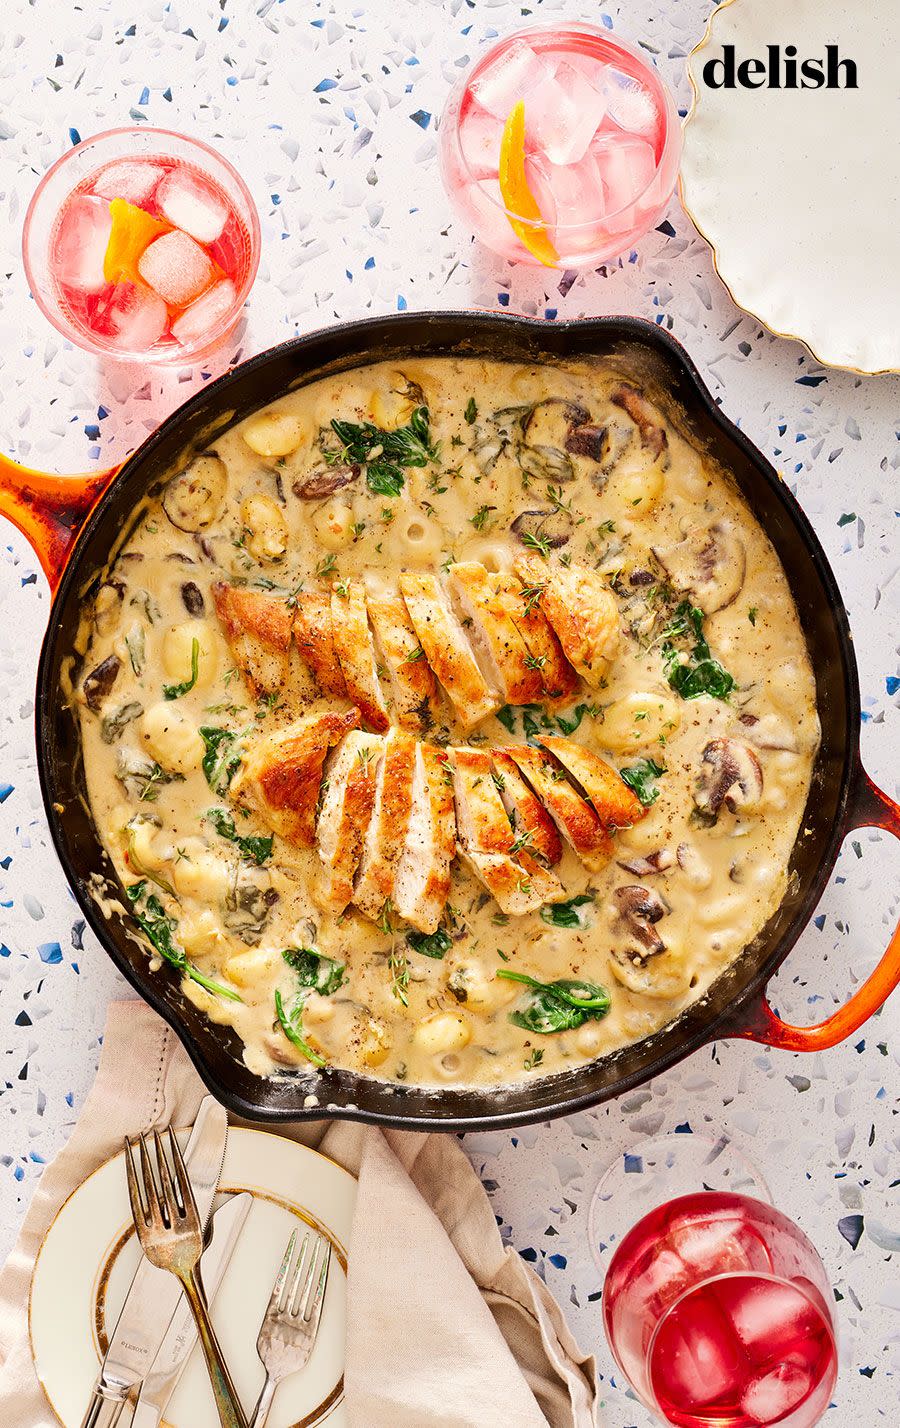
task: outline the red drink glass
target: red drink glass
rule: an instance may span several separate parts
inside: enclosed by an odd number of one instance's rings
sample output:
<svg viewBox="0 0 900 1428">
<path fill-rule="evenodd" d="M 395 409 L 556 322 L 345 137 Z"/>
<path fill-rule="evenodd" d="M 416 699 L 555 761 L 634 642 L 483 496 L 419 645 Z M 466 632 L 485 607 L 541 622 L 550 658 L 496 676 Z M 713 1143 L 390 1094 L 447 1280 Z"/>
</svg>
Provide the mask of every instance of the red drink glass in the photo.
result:
<svg viewBox="0 0 900 1428">
<path fill-rule="evenodd" d="M 666 1423 L 688 1428 L 750 1428 L 778 1424 L 780 1428 L 811 1428 L 827 1409 L 838 1372 L 831 1288 L 816 1249 L 792 1221 L 763 1201 L 728 1192 L 703 1192 L 677 1198 L 650 1211 L 623 1237 L 610 1263 L 603 1289 L 604 1323 L 613 1355 L 640 1399 Z"/>
<path fill-rule="evenodd" d="M 203 142 L 160 129 L 113 129 L 84 141 L 67 152 L 44 175 L 30 202 L 23 230 L 23 255 L 28 284 L 41 311 L 64 336 L 96 356 L 154 362 L 192 362 L 215 347 L 233 329 L 258 270 L 261 234 L 256 209 L 246 185 L 229 162 Z M 128 260 L 129 274 L 110 279 L 103 267 L 113 223 L 110 205 L 117 198 L 129 207 L 124 211 L 147 229 Z"/>
<path fill-rule="evenodd" d="M 595 266 L 627 250 L 663 216 L 674 189 L 682 143 L 682 129 L 672 97 L 655 70 L 640 54 L 608 31 L 585 23 L 556 22 L 524 29 L 501 39 L 464 74 L 451 94 L 440 121 L 440 159 L 444 186 L 459 216 L 484 244 L 508 259 L 536 265 L 540 261 L 516 232 L 510 220 L 545 232 L 557 257 L 549 266 L 575 268 Z M 525 105 L 525 177 L 542 216 L 539 224 L 505 206 L 498 178 L 501 138 L 506 117 L 520 99 Z"/>
</svg>

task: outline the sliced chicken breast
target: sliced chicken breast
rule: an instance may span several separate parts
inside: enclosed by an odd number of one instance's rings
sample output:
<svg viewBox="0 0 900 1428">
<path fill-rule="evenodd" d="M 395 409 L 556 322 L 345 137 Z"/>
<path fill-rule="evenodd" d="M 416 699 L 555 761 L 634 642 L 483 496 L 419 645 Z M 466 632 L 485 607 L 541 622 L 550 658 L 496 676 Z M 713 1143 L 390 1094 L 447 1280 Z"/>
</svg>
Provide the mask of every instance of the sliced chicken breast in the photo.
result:
<svg viewBox="0 0 900 1428">
<path fill-rule="evenodd" d="M 477 561 L 451 565 L 449 569 L 450 586 L 464 626 L 486 676 L 501 692 L 506 703 L 519 705 L 539 701 L 544 691 L 539 660 L 532 656 L 497 586 L 497 578 Z"/>
<path fill-rule="evenodd" d="M 234 659 L 253 697 L 258 698 L 284 691 L 289 681 L 293 613 L 284 599 L 247 588 L 218 583 L 212 589 L 215 607 Z"/>
<path fill-rule="evenodd" d="M 521 584 L 512 573 L 501 573 L 494 577 L 498 594 L 509 614 L 519 630 L 531 658 L 539 666 L 543 701 L 553 704 L 568 703 L 577 691 L 579 683 L 577 674 L 563 653 L 562 646 L 539 604 L 540 588 Z"/>
<path fill-rule="evenodd" d="M 372 814 L 368 826 L 353 895 L 354 906 L 373 921 L 378 919 L 388 898 L 393 903 L 395 873 L 406 843 L 412 808 L 416 747 L 416 741 L 403 730 L 392 728 L 385 739 L 383 756 L 378 770 Z"/>
<path fill-rule="evenodd" d="M 516 764 L 504 750 L 492 750 L 493 776 L 511 824 L 515 839 L 527 837 L 526 847 L 528 852 L 548 864 L 555 865 L 562 857 L 562 842 L 555 824 L 538 797 L 522 777 Z"/>
<path fill-rule="evenodd" d="M 492 775 L 492 756 L 484 751 L 463 747 L 452 749 L 459 852 L 498 903 L 504 913 L 522 915 L 565 895 L 562 883 L 524 850 L 515 858 L 516 839 Z"/>
<path fill-rule="evenodd" d="M 450 891 L 452 862 L 456 851 L 456 822 L 450 762 L 446 751 L 425 743 L 417 743 L 416 750 L 411 811 L 404 848 L 395 873 L 393 900 L 398 915 L 420 932 L 431 934 L 438 928 Z"/>
<path fill-rule="evenodd" d="M 558 637 L 565 656 L 585 681 L 593 687 L 602 687 L 608 670 L 618 650 L 620 629 L 618 609 L 615 598 L 599 574 L 585 566 L 573 564 L 569 566 L 526 555 L 516 560 L 515 569 L 524 585 L 531 590 L 541 587 L 538 602 Z"/>
<path fill-rule="evenodd" d="M 616 770 L 590 749 L 572 739 L 556 736 L 541 736 L 535 741 L 556 757 L 583 791 L 606 828 L 624 828 L 632 826 L 644 817 L 647 810 L 633 791 L 624 781 Z"/>
<path fill-rule="evenodd" d="M 400 574 L 400 588 L 412 623 L 426 659 L 446 692 L 463 727 L 471 728 L 500 706 L 501 701 L 488 685 L 460 626 L 450 607 L 438 579 L 430 573 L 404 572 Z"/>
<path fill-rule="evenodd" d="M 316 843 L 322 869 L 315 888 L 315 899 L 322 908 L 336 915 L 343 912 L 351 900 L 354 880 L 375 801 L 376 777 L 385 742 L 382 736 L 356 729 L 349 732 L 328 762 L 322 784 L 320 806 L 316 824 Z"/>
<path fill-rule="evenodd" d="M 399 595 L 369 596 L 366 600 L 379 660 L 379 670 L 383 669 L 390 690 L 393 715 L 403 727 L 415 733 L 425 734 L 438 722 L 440 711 L 440 701 L 435 677 L 428 663 L 404 602 Z"/>
<path fill-rule="evenodd" d="M 335 649 L 332 626 L 330 595 L 326 591 L 299 591 L 295 603 L 294 641 L 301 656 L 309 668 L 321 692 L 339 698 L 347 698 L 347 687 Z"/>
<path fill-rule="evenodd" d="M 351 581 L 334 587 L 331 597 L 331 611 L 334 646 L 346 684 L 348 697 L 359 709 L 363 724 L 377 732 L 384 732 L 391 726 L 377 674 L 374 644 L 368 622 L 365 589 L 361 581 Z"/>
<path fill-rule="evenodd" d="M 572 847 L 583 864 L 591 871 L 601 871 L 613 854 L 612 841 L 594 810 L 568 781 L 560 764 L 544 750 L 527 745 L 509 745 L 504 750 L 515 762 L 545 806 L 563 837 Z"/>
<path fill-rule="evenodd" d="M 348 733 L 359 725 L 359 710 L 353 709 L 342 714 L 327 713 L 301 718 L 279 731 L 256 740 L 247 751 L 230 787 L 230 796 L 256 810 L 274 832 L 297 846 L 310 847 L 314 845 L 316 809 L 326 755 Z"/>
</svg>

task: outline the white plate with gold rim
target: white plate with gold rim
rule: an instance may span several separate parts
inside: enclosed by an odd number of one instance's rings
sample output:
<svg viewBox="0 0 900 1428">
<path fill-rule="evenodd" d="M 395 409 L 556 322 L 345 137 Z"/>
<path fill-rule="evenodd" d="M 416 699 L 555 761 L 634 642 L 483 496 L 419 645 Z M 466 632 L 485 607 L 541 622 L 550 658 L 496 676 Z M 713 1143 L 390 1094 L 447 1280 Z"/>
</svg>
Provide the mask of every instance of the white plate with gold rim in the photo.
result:
<svg viewBox="0 0 900 1428">
<path fill-rule="evenodd" d="M 290 1232 L 304 1224 L 315 1226 L 332 1241 L 334 1251 L 319 1332 L 309 1365 L 277 1388 L 268 1428 L 344 1428 L 343 1383 L 346 1313 L 346 1262 L 357 1183 L 343 1168 L 314 1151 L 269 1133 L 232 1127 L 229 1132 L 220 1186 L 223 1193 L 248 1190 L 255 1198 L 211 1313 L 241 1401 L 249 1412 L 256 1400 L 265 1376 L 254 1349 L 258 1330 Z M 29 1305 L 29 1325 L 36 1372 L 57 1419 L 66 1428 L 80 1428 L 95 1376 L 140 1256 L 130 1216 L 123 1157 L 119 1155 L 100 1167 L 68 1198 L 46 1235 L 36 1261 Z M 169 1428 L 218 1428 L 218 1419 L 201 1354 L 196 1348 L 163 1418 Z"/>
<path fill-rule="evenodd" d="M 894 0 L 847 4 L 845 0 L 728 0 L 712 13 L 706 34 L 687 62 L 695 99 L 686 124 L 680 188 L 684 207 L 712 248 L 716 268 L 735 301 L 779 335 L 801 339 L 822 363 L 866 373 L 900 370 L 900 285 L 897 268 L 900 221 L 900 145 L 897 140 L 898 92 L 894 56 L 900 46 L 900 5 Z M 838 45 L 837 59 L 854 61 L 858 88 L 710 88 L 703 80 L 704 67 L 733 45 L 736 63 L 752 58 L 768 61 L 769 46 L 780 46 L 781 80 L 785 77 L 786 46 L 796 47 L 796 63 L 825 56 L 828 44 Z"/>
</svg>

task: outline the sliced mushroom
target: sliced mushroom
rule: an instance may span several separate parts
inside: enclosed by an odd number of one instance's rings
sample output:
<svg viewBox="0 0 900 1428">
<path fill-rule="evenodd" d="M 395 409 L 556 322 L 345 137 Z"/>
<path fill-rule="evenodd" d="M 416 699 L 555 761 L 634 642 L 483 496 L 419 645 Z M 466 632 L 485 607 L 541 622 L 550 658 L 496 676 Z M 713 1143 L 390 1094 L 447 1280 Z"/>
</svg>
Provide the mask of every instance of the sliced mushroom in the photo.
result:
<svg viewBox="0 0 900 1428">
<path fill-rule="evenodd" d="M 205 604 L 203 594 L 195 582 L 187 581 L 181 585 L 181 598 L 187 612 L 194 617 L 201 617 L 205 612 Z"/>
<path fill-rule="evenodd" d="M 483 475 L 489 475 L 509 443 L 507 436 L 494 430 L 485 428 L 476 424 L 474 430 L 472 452 L 475 461 Z"/>
<path fill-rule="evenodd" d="M 664 848 L 645 855 L 628 860 L 619 860 L 618 865 L 622 869 L 640 877 L 660 874 L 671 868 L 676 862 L 675 856 L 669 849 Z"/>
<path fill-rule="evenodd" d="M 218 515 L 225 498 L 227 479 L 227 468 L 216 452 L 204 452 L 197 456 L 184 471 L 168 482 L 161 501 L 168 518 L 178 529 L 188 532 L 196 532 L 208 528 Z"/>
<path fill-rule="evenodd" d="M 582 426 L 590 421 L 590 412 L 580 404 L 565 398 L 548 398 L 534 404 L 522 422 L 523 440 L 527 446 L 539 449 L 543 447 L 558 447 L 567 445 L 567 437 L 572 427 Z"/>
<path fill-rule="evenodd" d="M 551 548 L 556 549 L 566 544 L 570 538 L 573 527 L 571 513 L 558 509 L 547 510 L 531 510 L 520 513 L 511 524 L 511 529 L 522 542 L 524 535 L 529 535 L 547 544 Z"/>
<path fill-rule="evenodd" d="M 653 406 L 639 390 L 623 382 L 610 395 L 610 400 L 616 405 L 625 410 L 637 427 L 642 444 L 655 459 L 667 449 L 667 438 L 666 433 Z"/>
<path fill-rule="evenodd" d="M 680 591 L 690 591 L 697 605 L 708 615 L 731 605 L 743 587 L 746 569 L 746 556 L 743 541 L 724 524 L 716 523 L 706 527 L 692 527 L 680 542 L 668 547 L 653 547 L 653 553 L 664 569 L 672 584 Z"/>
<path fill-rule="evenodd" d="M 517 454 L 519 465 L 526 477 L 558 483 L 564 483 L 574 479 L 575 473 L 572 463 L 565 451 L 555 447 L 545 446 L 527 446 L 523 444 L 519 448 Z"/>
<path fill-rule="evenodd" d="M 97 713 L 110 693 L 118 677 L 121 667 L 121 662 L 117 655 L 111 654 L 92 670 L 85 678 L 82 685 L 82 693 L 88 708 Z"/>
<path fill-rule="evenodd" d="M 731 738 L 717 738 L 707 743 L 702 756 L 702 766 L 694 795 L 696 809 L 716 820 L 723 805 L 733 813 L 739 811 L 751 811 L 758 806 L 763 791 L 763 775 L 757 756 L 745 742 Z"/>
<path fill-rule="evenodd" d="M 326 466 L 318 468 L 305 478 L 294 482 L 292 488 L 294 495 L 302 500 L 320 500 L 331 496 L 338 490 L 357 480 L 361 469 L 358 464 Z"/>
<path fill-rule="evenodd" d="M 634 884 L 615 889 L 613 895 L 616 911 L 616 923 L 619 931 L 624 933 L 631 944 L 628 956 L 642 960 L 662 953 L 665 949 L 665 944 L 655 929 L 655 924 L 671 910 L 658 891 Z"/>
<path fill-rule="evenodd" d="M 608 427 L 585 423 L 570 428 L 565 441 L 565 448 L 568 453 L 585 457 L 599 464 L 604 464 L 609 454 L 611 445 Z"/>
</svg>

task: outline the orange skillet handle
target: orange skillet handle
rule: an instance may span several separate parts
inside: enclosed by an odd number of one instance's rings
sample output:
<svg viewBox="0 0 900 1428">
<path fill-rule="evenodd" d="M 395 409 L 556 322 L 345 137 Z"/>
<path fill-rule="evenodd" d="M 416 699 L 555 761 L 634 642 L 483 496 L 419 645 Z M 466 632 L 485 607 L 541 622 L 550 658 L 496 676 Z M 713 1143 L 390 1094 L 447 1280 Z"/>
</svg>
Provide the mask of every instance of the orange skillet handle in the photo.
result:
<svg viewBox="0 0 900 1428">
<path fill-rule="evenodd" d="M 51 592 L 55 593 L 71 550 L 88 515 L 119 469 L 115 467 L 105 471 L 75 475 L 57 475 L 35 471 L 0 454 L 0 515 L 6 516 L 26 538 L 33 549 L 49 582 Z"/>
<path fill-rule="evenodd" d="M 878 966 L 844 1006 L 824 1021 L 811 1027 L 798 1027 L 785 1022 L 772 1010 L 764 994 L 751 1011 L 746 1024 L 731 1034 L 782 1049 L 797 1051 L 821 1051 L 834 1046 L 855 1032 L 877 1011 L 900 982 L 900 926 L 898 926 Z M 858 784 L 849 814 L 847 831 L 861 827 L 881 827 L 900 839 L 900 807 L 878 788 L 860 767 Z"/>
</svg>

